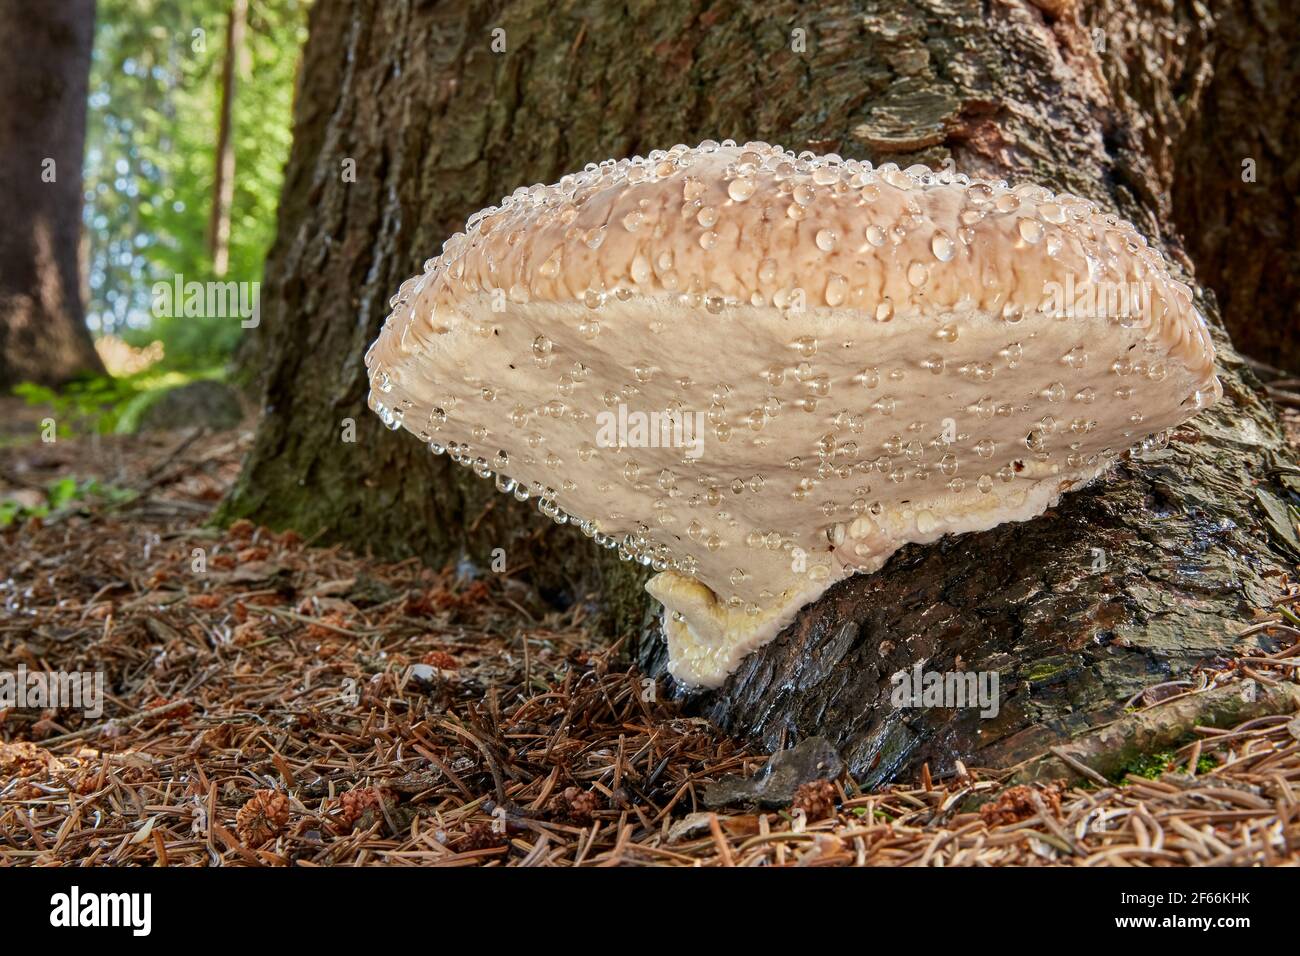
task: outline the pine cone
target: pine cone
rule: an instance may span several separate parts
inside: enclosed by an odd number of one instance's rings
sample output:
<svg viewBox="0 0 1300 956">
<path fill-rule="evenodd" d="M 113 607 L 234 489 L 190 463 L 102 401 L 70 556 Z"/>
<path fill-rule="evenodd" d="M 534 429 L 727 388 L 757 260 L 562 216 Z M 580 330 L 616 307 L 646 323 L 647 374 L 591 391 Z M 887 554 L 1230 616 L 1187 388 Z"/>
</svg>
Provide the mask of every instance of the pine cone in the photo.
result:
<svg viewBox="0 0 1300 956">
<path fill-rule="evenodd" d="M 273 790 L 259 789 L 236 813 L 236 828 L 241 840 L 249 847 L 256 848 L 270 841 L 283 830 L 289 819 L 289 803 L 286 795 Z"/>
<path fill-rule="evenodd" d="M 506 834 L 495 832 L 489 824 L 480 823 L 474 825 L 469 828 L 457 849 L 461 851 L 470 851 L 494 848 L 506 845 L 508 841 Z"/>
<path fill-rule="evenodd" d="M 806 820 L 810 822 L 824 819 L 834 815 L 838 793 L 832 781 L 823 779 L 801 784 L 797 790 L 790 809 L 804 811 Z"/>
<path fill-rule="evenodd" d="M 1054 816 L 1059 818 L 1061 789 L 1053 784 L 1036 791 L 1034 787 L 1023 785 L 1013 786 L 1000 794 L 995 802 L 987 803 L 980 807 L 980 816 L 986 826 L 991 828 L 1017 823 L 1038 814 L 1038 807 L 1033 797 L 1038 793 L 1046 810 Z"/>
<path fill-rule="evenodd" d="M 577 825 L 584 826 L 590 824 L 599 805 L 597 795 L 574 786 L 566 789 L 550 801 L 549 808 L 552 813 L 559 817 Z"/>
<path fill-rule="evenodd" d="M 375 787 L 361 787 L 339 795 L 339 813 L 336 819 L 335 828 L 341 835 L 351 832 L 357 822 L 369 809 L 379 813 L 382 803 L 382 795 Z"/>
<path fill-rule="evenodd" d="M 318 623 L 313 623 L 308 625 L 304 633 L 305 637 L 312 640 L 320 640 L 334 636 L 338 633 L 334 628 L 347 628 L 351 622 L 346 615 L 338 611 L 332 611 L 323 616 Z"/>
<path fill-rule="evenodd" d="M 439 650 L 432 650 L 423 655 L 421 662 L 439 669 L 448 670 L 454 670 L 458 668 L 459 664 L 455 657 L 445 651 Z"/>
<path fill-rule="evenodd" d="M 246 621 L 236 625 L 230 642 L 236 646 L 246 646 L 263 640 L 267 637 L 259 624 L 251 620 Z"/>
</svg>

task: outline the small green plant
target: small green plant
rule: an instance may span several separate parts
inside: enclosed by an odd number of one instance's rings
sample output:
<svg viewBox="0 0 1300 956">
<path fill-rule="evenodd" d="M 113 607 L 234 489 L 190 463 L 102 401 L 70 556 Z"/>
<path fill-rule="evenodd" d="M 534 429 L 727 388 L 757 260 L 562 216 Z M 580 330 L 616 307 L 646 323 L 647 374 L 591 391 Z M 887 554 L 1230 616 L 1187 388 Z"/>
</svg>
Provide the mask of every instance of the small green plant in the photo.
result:
<svg viewBox="0 0 1300 956">
<path fill-rule="evenodd" d="M 136 394 L 139 389 L 133 378 L 116 379 L 108 376 L 93 376 L 72 381 L 62 389 L 57 391 L 49 387 L 32 383 L 21 383 L 12 390 L 30 406 L 48 406 L 53 412 L 59 435 L 65 437 L 75 432 L 111 433 L 116 423 L 116 410 Z"/>
<path fill-rule="evenodd" d="M 1174 754 L 1170 751 L 1139 755 L 1124 768 L 1122 776 L 1131 775 L 1143 777 L 1147 779 L 1158 779 L 1170 766 L 1174 759 Z"/>
<path fill-rule="evenodd" d="M 30 515 L 31 509 L 26 508 L 22 503 L 12 499 L 0 500 L 0 528 L 8 527 L 17 521 L 23 520 Z"/>
<path fill-rule="evenodd" d="M 79 479 L 74 476 L 65 476 L 49 483 L 44 490 L 45 502 L 35 505 L 28 505 L 14 499 L 0 500 L 0 529 L 33 517 L 45 518 L 84 505 L 102 504 L 114 505 L 121 504 L 136 498 L 137 491 L 104 484 L 97 479 Z"/>
<path fill-rule="evenodd" d="M 1174 751 L 1163 751 L 1140 755 L 1124 767 L 1117 776 L 1121 782 L 1128 774 L 1154 780 L 1170 770 L 1178 759 Z M 1212 756 L 1202 755 L 1197 762 L 1197 774 L 1209 773 L 1218 767 L 1218 763 Z"/>
<path fill-rule="evenodd" d="M 895 818 L 887 812 L 881 809 L 875 809 L 873 815 L 874 819 L 886 822 L 893 822 Z M 851 812 L 860 819 L 867 816 L 870 811 L 868 807 L 854 807 Z"/>
<path fill-rule="evenodd" d="M 133 375 L 120 377 L 96 376 L 74 380 L 59 390 L 33 383 L 22 383 L 13 387 L 14 394 L 24 399 L 29 406 L 45 406 L 51 410 L 59 437 L 91 433 L 108 434 L 134 431 L 143 409 L 162 391 L 202 378 L 220 378 L 221 370 L 215 367 L 196 372 L 162 369 L 152 367 Z"/>
</svg>

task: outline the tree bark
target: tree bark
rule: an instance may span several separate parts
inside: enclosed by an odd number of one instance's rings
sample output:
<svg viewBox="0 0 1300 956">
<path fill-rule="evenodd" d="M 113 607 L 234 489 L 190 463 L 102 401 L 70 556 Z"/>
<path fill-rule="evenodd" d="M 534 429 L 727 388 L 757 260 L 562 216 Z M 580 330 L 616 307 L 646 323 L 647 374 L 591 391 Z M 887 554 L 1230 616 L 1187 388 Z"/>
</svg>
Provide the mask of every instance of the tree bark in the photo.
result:
<svg viewBox="0 0 1300 956">
<path fill-rule="evenodd" d="M 615 609 L 609 624 L 624 634 L 648 611 L 639 569 L 617 566 L 569 529 L 557 529 L 403 435 L 386 432 L 364 407 L 367 384 L 361 357 L 382 322 L 388 298 L 469 214 L 525 183 L 548 182 L 589 162 L 710 138 L 758 139 L 878 161 L 944 163 L 975 175 L 1031 180 L 1093 199 L 1121 213 L 1190 269 L 1172 223 L 1179 154 L 1200 100 L 1188 94 L 1212 74 L 1216 23 L 1191 3 L 1170 10 L 1119 0 L 1078 12 L 1072 3 L 882 0 L 820 4 L 738 2 L 553 6 L 542 2 L 413 6 L 358 2 L 314 6 L 277 242 L 268 263 L 260 338 L 267 414 L 227 514 L 318 532 L 379 553 L 445 560 L 464 550 L 481 561 L 497 546 L 555 597 L 593 599 Z M 1222 349 L 1225 402 L 1180 431 L 1168 448 L 1125 463 L 1110 477 L 1034 521 L 902 550 L 879 574 L 842 581 L 717 691 L 689 696 L 690 707 L 766 747 L 820 734 L 842 749 L 851 770 L 868 782 L 887 779 L 926 759 L 938 770 L 960 756 L 1006 764 L 1113 716 L 1129 694 L 1233 647 L 1233 627 L 1274 596 L 1298 546 L 1284 506 L 1300 488 L 1274 416 L 1228 343 L 1212 296 L 1199 296 Z M 891 674 L 920 660 L 931 670 L 982 669 L 1000 673 L 1000 715 L 990 722 L 952 711 L 898 711 L 889 705 Z M 644 641 L 642 659 L 653 670 L 660 641 Z M 339 440 L 354 419 L 357 442 Z"/>
<path fill-rule="evenodd" d="M 1187 110 L 1187 126 L 1174 147 L 1173 216 L 1201 282 L 1214 291 L 1235 345 L 1245 354 L 1300 374 L 1300 258 L 1293 253 L 1300 243 L 1300 122 L 1294 91 L 1300 87 L 1300 22 L 1289 7 L 1273 2 L 1213 4 L 1214 29 L 1190 31 L 1186 41 L 1193 46 L 1183 54 L 1199 63 L 1204 76 L 1186 84 L 1180 94 L 1194 99 L 1195 107 Z"/>
<path fill-rule="evenodd" d="M 0 231 L 0 392 L 23 381 L 56 386 L 83 372 L 103 372 L 85 323 L 80 260 L 82 171 L 90 61 L 94 29 L 94 0 L 32 5 L 16 0 L 0 0 L 0 36 L 8 40 L 0 65 L 0 199 L 5 225 Z"/>
</svg>

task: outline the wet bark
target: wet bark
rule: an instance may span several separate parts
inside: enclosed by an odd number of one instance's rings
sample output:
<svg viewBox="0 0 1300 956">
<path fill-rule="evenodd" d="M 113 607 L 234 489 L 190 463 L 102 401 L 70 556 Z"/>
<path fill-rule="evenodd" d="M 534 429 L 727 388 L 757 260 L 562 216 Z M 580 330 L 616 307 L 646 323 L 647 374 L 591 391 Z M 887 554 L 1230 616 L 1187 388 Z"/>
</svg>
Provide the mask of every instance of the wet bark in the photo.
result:
<svg viewBox="0 0 1300 956">
<path fill-rule="evenodd" d="M 0 231 L 0 393 L 20 382 L 59 385 L 81 372 L 103 372 L 84 322 L 84 299 L 79 264 L 86 106 L 94 25 L 94 0 L 32 5 L 16 0 L 0 0 L 0 36 L 6 39 L 4 56 L 0 58 L 0 205 L 5 221 Z"/>
<path fill-rule="evenodd" d="M 1193 87 L 1212 71 L 1216 24 L 1191 4 L 1104 3 L 1080 16 L 1071 3 L 883 0 L 806 5 L 756 2 L 552 5 L 536 2 L 407 5 L 357 1 L 314 5 L 279 232 L 268 266 L 257 345 L 267 413 L 227 516 L 245 515 L 393 555 L 418 554 L 433 562 L 505 548 L 510 566 L 562 601 L 592 597 L 616 632 L 633 631 L 647 609 L 638 572 L 425 450 L 408 435 L 386 432 L 367 410 L 363 354 L 386 314 L 386 300 L 469 214 L 523 184 L 552 181 L 590 161 L 710 138 L 761 139 L 879 161 L 944 163 L 974 174 L 1034 180 L 1114 207 L 1189 267 L 1173 223 L 1181 144 L 1197 120 Z M 1234 627 L 1277 594 L 1278 573 L 1294 564 L 1284 505 L 1297 486 L 1276 421 L 1219 330 L 1227 399 L 1164 449 L 1135 460 L 1038 520 L 901 551 L 879 575 L 842 582 L 716 692 L 692 696 L 690 705 L 736 733 L 773 747 L 815 734 L 828 737 L 864 779 L 884 780 L 923 760 L 1007 763 L 1112 716 L 1130 693 L 1232 648 Z M 921 659 L 928 669 L 997 669 L 1001 712 L 992 722 L 949 711 L 898 711 L 889 706 L 890 674 Z M 1218 307 L 1203 295 L 1200 307 L 1219 329 Z M 653 668 L 658 641 L 644 643 L 643 659 Z"/>
</svg>

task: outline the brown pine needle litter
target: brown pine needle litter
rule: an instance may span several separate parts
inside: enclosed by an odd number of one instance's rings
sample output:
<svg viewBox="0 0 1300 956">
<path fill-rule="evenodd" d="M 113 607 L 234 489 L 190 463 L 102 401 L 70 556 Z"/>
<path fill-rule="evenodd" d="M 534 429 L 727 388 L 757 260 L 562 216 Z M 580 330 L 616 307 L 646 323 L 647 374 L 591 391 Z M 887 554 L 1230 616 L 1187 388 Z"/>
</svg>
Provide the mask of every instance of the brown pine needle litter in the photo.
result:
<svg viewBox="0 0 1300 956">
<path fill-rule="evenodd" d="M 0 668 L 105 672 L 104 715 L 94 720 L 71 710 L 0 710 L 0 865 L 421 865 L 466 866 L 1202 865 L 1294 864 L 1300 861 L 1300 717 L 1284 715 L 1253 720 L 1229 731 L 1199 728 L 1190 744 L 1160 758 L 1150 775 L 1072 789 L 1060 783 L 1009 785 L 1001 776 L 959 766 L 957 775 L 863 792 L 849 779 L 805 786 L 787 810 L 709 812 L 700 800 L 704 785 L 724 775 L 756 772 L 766 761 L 664 699 L 645 699 L 641 677 L 572 617 L 553 613 L 529 622 L 500 576 L 466 580 L 408 562 L 385 565 L 241 523 L 222 533 L 202 526 L 210 508 L 234 478 L 247 437 L 228 434 L 58 442 L 55 464 L 31 461 L 50 448 L 0 451 L 0 477 L 21 472 L 27 486 L 67 472 L 144 490 L 132 502 L 92 503 L 0 531 Z M 1286 626 L 1299 604 L 1288 599 L 1252 626 L 1275 623 L 1284 650 L 1195 675 L 1198 687 L 1296 681 L 1300 648 Z"/>
</svg>

